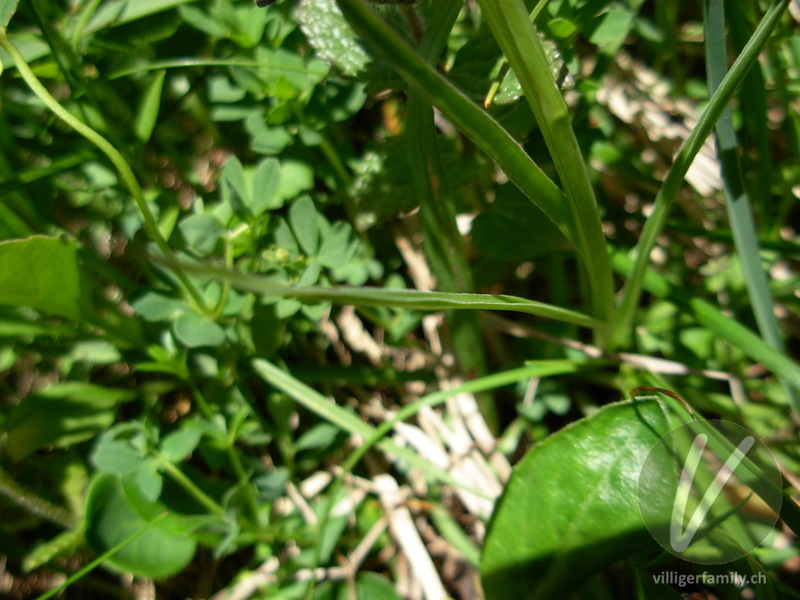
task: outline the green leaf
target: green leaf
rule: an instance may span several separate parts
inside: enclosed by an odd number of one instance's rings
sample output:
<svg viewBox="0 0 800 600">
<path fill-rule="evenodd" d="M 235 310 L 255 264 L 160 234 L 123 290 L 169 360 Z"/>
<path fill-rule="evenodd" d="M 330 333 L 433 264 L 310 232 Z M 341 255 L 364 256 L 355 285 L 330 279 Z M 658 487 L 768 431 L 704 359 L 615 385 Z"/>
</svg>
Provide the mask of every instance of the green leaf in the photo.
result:
<svg viewBox="0 0 800 600">
<path fill-rule="evenodd" d="M 190 216 L 180 223 L 179 228 L 189 247 L 204 255 L 209 255 L 213 253 L 216 248 L 220 238 L 225 233 L 225 229 L 218 219 L 214 216 L 210 214 L 200 214 Z"/>
<path fill-rule="evenodd" d="M 551 20 L 547 23 L 548 28 L 552 34 L 554 36 L 561 39 L 567 39 L 574 35 L 577 31 L 577 25 L 568 19 L 558 17 Z"/>
<path fill-rule="evenodd" d="M 173 462 L 179 462 L 195 450 L 203 434 L 202 430 L 194 429 L 182 429 L 171 433 L 164 438 L 160 450 L 161 454 L 167 459 Z"/>
<path fill-rule="evenodd" d="M 663 408 L 655 399 L 640 401 L 626 401 L 604 407 L 589 417 L 571 424 L 533 447 L 515 468 L 493 515 L 484 545 L 481 571 L 483 586 L 488 600 L 514 598 L 539 599 L 566 598 L 590 576 L 622 558 L 653 542 L 640 514 L 637 491 L 640 471 L 650 451 L 666 431 L 668 424 Z"/>
<path fill-rule="evenodd" d="M 254 174 L 253 187 L 253 191 L 247 206 L 256 218 L 268 210 L 279 208 L 282 203 L 278 193 L 281 181 L 281 165 L 276 159 L 271 158 L 263 160 L 257 167 Z"/>
<path fill-rule="evenodd" d="M 134 2 L 127 0 L 111 0 L 103 3 L 94 14 L 84 32 L 89 33 L 111 26 L 120 25 L 134 21 L 162 12 L 193 0 L 138 0 Z"/>
<path fill-rule="evenodd" d="M 18 3 L 19 0 L 0 0 L 0 28 L 6 28 L 17 9 Z"/>
<path fill-rule="evenodd" d="M 316 450 L 328 448 L 334 444 L 341 433 L 341 429 L 330 424 L 326 423 L 319 423 L 300 436 L 295 445 L 295 450 L 299 452 L 305 450 Z"/>
<path fill-rule="evenodd" d="M 226 162 L 222 169 L 222 181 L 221 185 L 222 189 L 223 199 L 246 204 L 250 196 L 250 192 L 247 182 L 243 166 L 236 156 L 231 156 Z"/>
<path fill-rule="evenodd" d="M 289 211 L 289 222 L 300 246 L 304 253 L 308 256 L 316 256 L 319 246 L 319 237 L 320 235 L 316 209 L 312 200 L 308 197 L 303 197 L 292 205 Z"/>
<path fill-rule="evenodd" d="M 12 411 L 7 424 L 7 445 L 13 459 L 20 460 L 36 450 L 47 446 L 66 447 L 91 438 L 111 425 L 118 405 L 135 397 L 132 391 L 101 387 L 93 384 L 73 382 L 60 384 L 42 390 L 22 400 Z"/>
<path fill-rule="evenodd" d="M 19 306 L 29 306 L 46 313 L 75 318 L 80 317 L 80 278 L 74 244 L 50 237 L 35 236 L 22 240 L 14 240 L 0 243 L 0 304 L 7 304 Z"/>
<path fill-rule="evenodd" d="M 281 160 L 281 178 L 279 190 L 279 197 L 283 200 L 290 200 L 296 197 L 303 192 L 312 189 L 314 184 L 314 171 L 308 164 L 292 160 Z"/>
<path fill-rule="evenodd" d="M 100 470 L 112 473 L 129 473 L 137 470 L 145 455 L 143 450 L 136 448 L 126 440 L 114 439 L 108 439 L 103 436 L 91 456 L 92 463 Z"/>
<path fill-rule="evenodd" d="M 366 68 L 371 60 L 368 54 L 361 45 L 358 37 L 350 27 L 333 0 L 303 0 L 297 12 L 296 17 L 303 32 L 307 37 L 310 44 L 321 58 L 332 63 L 347 75 L 356 76 Z"/>
<path fill-rule="evenodd" d="M 589 41 L 593 44 L 601 46 L 603 52 L 611 54 L 615 53 L 619 46 L 623 43 L 634 20 L 634 15 L 627 11 L 617 10 L 612 10 L 599 16 L 593 26 L 593 30 L 589 35 Z"/>
<path fill-rule="evenodd" d="M 140 461 L 135 471 L 135 483 L 144 498 L 154 503 L 160 496 L 163 485 L 163 480 L 159 472 L 159 465 L 158 460 L 154 457 L 149 457 Z"/>
<path fill-rule="evenodd" d="M 161 101 L 161 97 L 166 71 L 161 70 L 156 73 L 143 98 L 134 126 L 134 131 L 137 138 L 141 142 L 146 143 L 150 138 L 157 122 Z"/>
<path fill-rule="evenodd" d="M 131 307 L 147 321 L 162 321 L 171 319 L 180 313 L 186 307 L 185 302 L 179 299 L 164 295 L 154 291 L 147 291 L 139 295 L 130 301 Z"/>
<path fill-rule="evenodd" d="M 353 233 L 352 229 L 348 223 L 340 221 L 333 224 L 330 230 L 324 235 L 317 258 L 322 265 L 329 268 L 337 268 L 346 265 L 352 257 L 356 249 L 354 242 Z"/>
<path fill-rule="evenodd" d="M 176 319 L 174 326 L 175 335 L 182 343 L 189 347 L 214 346 L 220 346 L 225 340 L 225 333 L 221 326 L 208 317 L 199 314 L 193 311 L 188 311 Z"/>
<path fill-rule="evenodd" d="M 146 526 L 156 516 L 167 509 L 164 505 L 148 501 L 134 486 L 124 484 L 119 475 L 101 474 L 90 487 L 86 507 L 86 538 L 90 548 L 98 555 L 112 548 Z M 108 559 L 108 563 L 121 570 L 139 576 L 151 578 L 165 577 L 178 573 L 189 564 L 195 554 L 196 544 L 182 518 L 171 512 L 142 535 L 125 546 Z"/>
</svg>

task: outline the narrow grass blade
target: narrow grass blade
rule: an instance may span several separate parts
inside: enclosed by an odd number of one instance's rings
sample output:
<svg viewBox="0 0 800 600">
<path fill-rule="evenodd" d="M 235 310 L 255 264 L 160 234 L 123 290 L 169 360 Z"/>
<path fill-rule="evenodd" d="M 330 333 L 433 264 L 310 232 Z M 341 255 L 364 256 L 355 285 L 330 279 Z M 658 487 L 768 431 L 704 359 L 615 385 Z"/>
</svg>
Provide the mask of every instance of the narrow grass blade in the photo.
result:
<svg viewBox="0 0 800 600">
<path fill-rule="evenodd" d="M 530 21 L 524 2 L 520 0 L 478 0 L 482 13 L 520 83 L 549 149 L 565 192 L 571 221 L 577 229 L 577 237 L 573 240 L 584 259 L 591 298 L 592 314 L 597 319 L 608 323 L 609 327 L 597 331 L 601 346 L 609 341 L 614 308 L 614 292 L 610 266 L 597 204 L 584 160 L 571 124 L 568 108 L 552 74 L 542 43 Z"/>
<path fill-rule="evenodd" d="M 375 432 L 375 428 L 361 420 L 357 415 L 342 408 L 318 392 L 266 360 L 254 359 L 251 364 L 253 369 L 263 380 L 289 396 L 301 405 L 321 418 L 349 433 L 357 435 L 365 439 L 370 439 Z M 384 452 L 396 457 L 419 469 L 432 479 L 468 491 L 482 497 L 487 497 L 484 492 L 466 487 L 451 475 L 407 448 L 399 446 L 389 439 L 383 439 L 375 445 Z"/>
<path fill-rule="evenodd" d="M 237 289 L 269 297 L 293 298 L 310 303 L 329 301 L 333 303 L 372 307 L 383 306 L 422 311 L 457 310 L 504 310 L 529 314 L 561 321 L 588 328 L 597 328 L 603 324 L 588 316 L 568 309 L 514 296 L 469 293 L 427 292 L 412 290 L 396 290 L 368 287 L 347 287 L 293 286 L 274 282 L 265 277 L 250 275 L 209 266 L 200 266 L 178 263 L 184 271 L 206 275 L 218 280 L 229 282 Z M 173 263 L 162 258 L 153 259 Z"/>
<path fill-rule="evenodd" d="M 683 180 L 691 164 L 734 94 L 766 45 L 779 22 L 789 0 L 779 0 L 771 5 L 751 38 L 722 81 L 701 115 L 697 123 L 682 147 L 656 196 L 653 212 L 647 220 L 636 248 L 634 268 L 627 274 L 620 307 L 617 317 L 615 342 L 619 345 L 626 343 L 630 336 L 634 314 L 639 303 L 645 274 L 651 253 L 662 230 Z"/>
<path fill-rule="evenodd" d="M 716 139 L 721 162 L 726 208 L 737 254 L 741 263 L 746 285 L 759 331 L 766 343 L 776 350 L 784 352 L 784 345 L 779 332 L 778 323 L 773 310 L 774 302 L 762 264 L 751 204 L 744 182 L 744 178 L 738 152 L 739 146 L 733 124 L 733 112 L 728 106 L 716 126 Z M 706 59 L 709 82 L 709 91 L 711 95 L 715 93 L 727 71 L 727 48 L 725 36 L 725 15 L 724 0 L 706 0 L 704 7 L 706 38 Z M 800 416 L 798 400 L 790 386 L 784 385 L 785 390 L 796 413 Z"/>
</svg>

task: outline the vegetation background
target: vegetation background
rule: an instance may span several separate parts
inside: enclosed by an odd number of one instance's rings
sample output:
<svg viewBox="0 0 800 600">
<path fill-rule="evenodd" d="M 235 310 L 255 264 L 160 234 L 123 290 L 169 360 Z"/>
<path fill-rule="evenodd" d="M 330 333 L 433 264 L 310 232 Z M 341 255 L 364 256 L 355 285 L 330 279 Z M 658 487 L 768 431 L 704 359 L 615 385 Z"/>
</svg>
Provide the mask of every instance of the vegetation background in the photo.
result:
<svg viewBox="0 0 800 600">
<path fill-rule="evenodd" d="M 797 1 L 441 0 L 372 8 L 358 0 L 284 0 L 264 9 L 240 0 L 0 0 L 0 446 L 0 592 L 8 597 L 143 598 L 678 598 L 689 592 L 720 598 L 800 598 L 797 503 L 800 294 L 798 289 L 800 166 L 800 5 Z M 723 418 L 748 427 L 766 443 L 782 474 L 778 481 L 753 462 L 742 485 L 784 499 L 781 507 L 750 503 L 742 514 L 719 516 L 760 548 L 734 563 L 709 568 L 675 558 L 658 547 L 643 524 L 636 496 L 637 470 L 660 435 L 693 416 L 674 397 L 627 399 L 641 385 L 680 393 L 697 419 Z M 766 575 L 759 584 L 655 585 L 653 576 L 668 568 L 687 574 L 709 571 Z"/>
</svg>

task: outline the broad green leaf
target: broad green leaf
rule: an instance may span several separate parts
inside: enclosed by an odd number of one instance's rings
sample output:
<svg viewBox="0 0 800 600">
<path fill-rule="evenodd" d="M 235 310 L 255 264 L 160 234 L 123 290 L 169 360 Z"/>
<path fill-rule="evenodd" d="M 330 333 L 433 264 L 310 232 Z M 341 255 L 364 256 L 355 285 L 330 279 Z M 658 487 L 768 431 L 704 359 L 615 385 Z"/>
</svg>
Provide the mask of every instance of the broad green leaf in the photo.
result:
<svg viewBox="0 0 800 600">
<path fill-rule="evenodd" d="M 320 423 L 307 431 L 298 439 L 295 445 L 295 450 L 299 452 L 303 450 L 315 450 L 327 448 L 334 444 L 341 433 L 341 429 L 330 424 L 326 423 Z"/>
<path fill-rule="evenodd" d="M 25 239 L 0 242 L 0 304 L 7 304 L 19 306 L 29 306 L 46 313 L 75 318 L 80 317 L 80 278 L 74 244 L 49 237 L 36 236 Z"/>
<path fill-rule="evenodd" d="M 320 235 L 316 209 L 312 200 L 306 196 L 294 203 L 291 207 L 289 213 L 289 222 L 300 246 L 304 253 L 308 256 L 316 256 L 319 246 L 319 237 Z"/>
<path fill-rule="evenodd" d="M 307 36 L 310 44 L 321 58 L 332 63 L 347 75 L 356 76 L 366 68 L 371 59 L 360 43 L 358 37 L 349 26 L 336 5 L 335 0 L 302 0 L 296 15 L 303 33 Z"/>
<path fill-rule="evenodd" d="M 210 214 L 200 214 L 190 216 L 180 223 L 179 228 L 189 247 L 204 255 L 209 255 L 213 253 L 221 237 L 225 232 L 224 227 L 216 217 Z"/>
<path fill-rule="evenodd" d="M 7 446 L 14 460 L 20 460 L 36 450 L 47 446 L 66 447 L 90 438 L 112 425 L 118 405 L 135 397 L 135 393 L 129 390 L 109 388 L 87 383 L 73 382 L 59 384 L 42 390 L 22 400 L 12 411 L 7 424 Z"/>
<path fill-rule="evenodd" d="M 157 122 L 161 101 L 161 97 L 166 71 L 161 70 L 157 72 L 147 89 L 141 103 L 137 117 L 134 126 L 134 131 L 137 138 L 141 142 L 146 143 L 150 138 Z"/>
<path fill-rule="evenodd" d="M 281 179 L 281 167 L 279 162 L 275 159 L 270 158 L 262 161 L 256 168 L 254 175 L 252 193 L 247 207 L 250 209 L 254 216 L 258 217 L 268 210 L 279 208 L 282 203 L 278 195 Z"/>
<path fill-rule="evenodd" d="M 202 430 L 196 429 L 181 429 L 167 435 L 162 442 L 160 450 L 161 454 L 167 459 L 173 462 L 179 462 L 195 450 L 203 434 Z"/>
<path fill-rule="evenodd" d="M 534 446 L 516 467 L 495 509 L 484 545 L 481 570 L 483 586 L 488 600 L 566 598 L 590 576 L 627 555 L 655 544 L 641 517 L 637 493 L 640 471 L 649 453 L 669 427 L 665 412 L 655 399 L 625 401 L 603 407 L 591 416 L 573 423 Z"/>
<path fill-rule="evenodd" d="M 275 471 L 254 477 L 252 482 L 258 490 L 260 496 L 268 500 L 273 501 L 282 496 L 285 492 L 286 484 L 291 480 L 291 474 L 286 467 L 278 467 Z"/>
<path fill-rule="evenodd" d="M 119 475 L 101 474 L 90 487 L 86 507 L 86 538 L 90 548 L 98 555 L 112 548 L 146 526 L 155 517 L 166 510 L 166 506 L 146 500 L 134 486 L 124 484 Z M 120 570 L 139 576 L 151 578 L 167 577 L 181 571 L 192 560 L 197 544 L 180 516 L 171 513 L 109 558 L 107 562 Z"/>
<path fill-rule="evenodd" d="M 183 314 L 175 321 L 174 328 L 175 334 L 178 339 L 188 347 L 217 346 L 221 345 L 225 340 L 225 333 L 222 327 L 208 317 L 201 315 L 194 311 L 188 311 Z"/>
<path fill-rule="evenodd" d="M 10 21 L 16 11 L 19 0 L 0 0 L 0 28 L 6 28 Z"/>
</svg>

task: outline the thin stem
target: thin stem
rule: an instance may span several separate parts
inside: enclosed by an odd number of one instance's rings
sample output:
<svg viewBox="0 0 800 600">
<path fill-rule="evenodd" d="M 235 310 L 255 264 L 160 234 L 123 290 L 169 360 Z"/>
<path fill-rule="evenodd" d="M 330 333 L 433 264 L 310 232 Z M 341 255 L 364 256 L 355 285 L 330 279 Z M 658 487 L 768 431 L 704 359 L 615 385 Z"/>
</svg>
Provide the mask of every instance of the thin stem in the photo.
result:
<svg viewBox="0 0 800 600">
<path fill-rule="evenodd" d="M 258 507 L 258 500 L 248 475 L 243 466 L 236 449 L 233 434 L 229 433 L 226 442 L 226 453 L 229 461 L 237 477 L 239 485 L 245 494 L 253 516 L 259 526 L 263 528 L 268 525 Z M 210 406 L 202 393 L 192 381 L 188 381 L 200 411 L 209 422 L 213 417 L 213 413 Z M 252 407 L 248 406 L 248 408 L 252 414 Z"/>
<path fill-rule="evenodd" d="M 115 167 L 124 183 L 131 193 L 142 217 L 145 230 L 165 257 L 170 256 L 172 251 L 159 229 L 157 222 L 145 200 L 143 191 L 130 167 L 118 150 L 102 136 L 71 114 L 51 95 L 34 74 L 22 55 L 9 39 L 4 31 L 0 30 L 0 47 L 7 51 L 14 61 L 20 74 L 33 93 L 44 103 L 47 108 L 104 153 Z M 197 308 L 204 313 L 208 312 L 204 299 L 199 291 L 183 271 L 178 267 L 172 264 L 173 272 L 189 294 Z"/>
<path fill-rule="evenodd" d="M 153 452 L 158 461 L 161 468 L 190 495 L 199 503 L 214 514 L 223 517 L 227 516 L 225 509 L 199 488 L 196 484 L 171 462 L 158 453 L 154 451 Z"/>
</svg>

